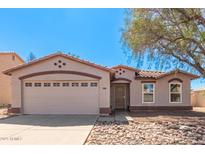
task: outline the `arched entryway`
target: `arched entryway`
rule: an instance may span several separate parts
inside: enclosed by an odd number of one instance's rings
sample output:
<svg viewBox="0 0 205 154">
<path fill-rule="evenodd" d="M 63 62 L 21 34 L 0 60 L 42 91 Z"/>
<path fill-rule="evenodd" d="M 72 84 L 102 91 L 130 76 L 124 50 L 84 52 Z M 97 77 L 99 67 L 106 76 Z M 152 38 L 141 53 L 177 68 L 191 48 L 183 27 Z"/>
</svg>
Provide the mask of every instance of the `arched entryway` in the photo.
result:
<svg viewBox="0 0 205 154">
<path fill-rule="evenodd" d="M 120 78 L 112 80 L 111 87 L 111 106 L 112 110 L 128 110 L 130 105 L 130 84 L 131 80 L 124 78 Z"/>
</svg>

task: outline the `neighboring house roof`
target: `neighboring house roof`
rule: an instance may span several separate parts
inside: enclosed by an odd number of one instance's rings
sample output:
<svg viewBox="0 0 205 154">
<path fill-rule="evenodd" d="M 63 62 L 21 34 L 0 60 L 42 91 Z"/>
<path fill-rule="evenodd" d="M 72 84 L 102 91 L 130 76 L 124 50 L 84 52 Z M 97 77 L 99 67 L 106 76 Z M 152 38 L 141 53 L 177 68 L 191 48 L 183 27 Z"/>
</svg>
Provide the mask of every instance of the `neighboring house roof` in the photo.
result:
<svg viewBox="0 0 205 154">
<path fill-rule="evenodd" d="M 51 54 L 46 56 L 42 58 L 40 58 L 36 60 L 34 60 L 28 63 L 20 65 L 17 66 L 7 70 L 2 73 L 4 73 L 8 75 L 11 75 L 12 72 L 17 70 L 22 69 L 27 67 L 38 63 L 52 58 L 59 56 L 75 61 L 80 62 L 80 63 L 88 65 L 99 69 L 102 70 L 110 72 L 112 72 L 112 69 L 106 67 L 93 63 L 92 63 L 88 61 L 77 58 L 66 54 L 60 53 L 53 53 L 55 54 Z"/>
<path fill-rule="evenodd" d="M 205 91 L 205 86 L 204 88 L 200 88 L 192 90 L 192 92 L 199 91 Z"/>
<path fill-rule="evenodd" d="M 13 52 L 2 52 L 1 50 L 0 55 L 15 55 L 22 63 L 26 63 L 25 62 L 17 53 Z"/>
</svg>

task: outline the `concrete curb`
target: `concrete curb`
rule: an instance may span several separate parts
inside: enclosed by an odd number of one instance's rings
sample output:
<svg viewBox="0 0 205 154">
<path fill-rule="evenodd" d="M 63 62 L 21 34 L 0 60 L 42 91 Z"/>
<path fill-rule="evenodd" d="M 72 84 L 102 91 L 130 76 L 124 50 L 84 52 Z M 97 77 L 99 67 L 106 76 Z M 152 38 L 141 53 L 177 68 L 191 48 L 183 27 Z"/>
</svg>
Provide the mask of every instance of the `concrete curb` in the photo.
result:
<svg viewBox="0 0 205 154">
<path fill-rule="evenodd" d="M 1 118 L 0 119 L 0 120 L 4 120 L 10 118 L 17 116 L 20 116 L 18 115 L 9 115 L 9 116 Z"/>
<path fill-rule="evenodd" d="M 83 145 L 88 145 L 86 143 L 95 125 L 99 117 L 99 114 L 96 118 L 92 128 L 91 129 L 84 142 L 83 141 Z"/>
</svg>

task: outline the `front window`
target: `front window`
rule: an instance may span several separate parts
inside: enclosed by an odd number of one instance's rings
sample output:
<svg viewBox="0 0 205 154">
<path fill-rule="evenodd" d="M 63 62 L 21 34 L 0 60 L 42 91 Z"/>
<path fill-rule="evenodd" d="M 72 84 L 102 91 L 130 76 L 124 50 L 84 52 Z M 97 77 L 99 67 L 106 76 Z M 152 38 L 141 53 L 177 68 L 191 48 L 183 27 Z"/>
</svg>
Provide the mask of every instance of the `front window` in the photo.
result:
<svg viewBox="0 0 205 154">
<path fill-rule="evenodd" d="M 142 85 L 142 89 L 143 97 L 142 95 L 143 99 L 143 103 L 154 103 L 154 93 L 155 87 L 153 83 L 145 83 Z"/>
<path fill-rule="evenodd" d="M 181 103 L 182 101 L 182 87 L 181 83 L 170 83 L 169 86 L 169 91 L 170 103 Z"/>
</svg>

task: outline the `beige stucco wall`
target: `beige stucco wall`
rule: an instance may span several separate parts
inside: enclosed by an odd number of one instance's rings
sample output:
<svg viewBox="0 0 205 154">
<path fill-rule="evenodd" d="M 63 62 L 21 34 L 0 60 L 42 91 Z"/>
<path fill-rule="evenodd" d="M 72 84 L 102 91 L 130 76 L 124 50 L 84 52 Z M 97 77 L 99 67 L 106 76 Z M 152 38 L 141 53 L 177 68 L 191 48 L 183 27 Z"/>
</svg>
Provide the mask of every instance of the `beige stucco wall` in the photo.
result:
<svg viewBox="0 0 205 154">
<path fill-rule="evenodd" d="M 15 55 L 11 53 L 0 53 L 0 104 L 10 104 L 11 102 L 11 77 L 6 75 L 1 72 L 4 71 L 5 71 L 5 70 L 13 67 L 23 63 L 22 60 L 21 60 Z M 13 61 L 13 57 L 14 55 L 15 59 Z"/>
<path fill-rule="evenodd" d="M 157 81 L 155 85 L 156 93 L 156 101 L 155 105 L 162 106 L 191 106 L 190 95 L 190 78 L 187 76 L 181 73 L 177 74 L 173 74 L 165 77 L 158 80 Z M 174 78 L 178 78 L 182 80 L 182 103 L 170 103 L 169 100 L 169 85 L 168 81 Z M 176 82 L 178 81 L 174 81 L 172 82 Z"/>
<path fill-rule="evenodd" d="M 116 73 L 116 78 L 126 78 L 132 80 L 132 81 L 130 84 L 130 106 L 189 106 L 191 105 L 190 96 L 190 78 L 187 76 L 181 73 L 175 74 L 170 75 L 157 80 L 156 79 L 155 86 L 155 103 L 142 103 L 142 85 L 141 81 L 144 81 L 140 79 L 135 79 L 135 72 L 131 70 L 124 69 L 122 69 L 126 71 L 120 75 L 118 74 L 120 73 Z M 182 87 L 182 103 L 169 103 L 169 85 L 168 81 L 174 78 L 178 78 L 182 80 L 183 80 Z"/>
<path fill-rule="evenodd" d="M 99 84 L 99 107 L 103 107 L 102 108 L 111 106 L 110 105 L 110 73 L 106 71 L 100 70 L 96 68 L 75 61 L 59 56 L 60 57 L 55 57 L 45 61 L 43 61 L 37 64 L 32 65 L 26 68 L 19 70 L 16 71 L 12 73 L 12 107 L 16 108 L 21 107 L 22 98 L 21 95 L 21 90 L 22 92 L 21 86 L 21 82 L 19 79 L 19 77 L 33 73 L 41 72 L 46 71 L 65 70 L 82 72 L 91 74 L 96 75 L 102 77 L 98 82 Z M 95 79 L 82 76 L 78 76 L 69 74 L 57 74 L 55 75 L 45 75 L 29 78 L 26 80 L 65 80 L 63 79 L 82 80 L 88 79 L 91 80 L 97 80 Z M 58 62 L 58 60 L 61 60 L 62 62 L 66 62 L 66 65 L 61 68 L 59 68 L 53 64 Z"/>
<path fill-rule="evenodd" d="M 200 90 L 202 91 L 193 91 L 191 94 L 191 102 L 194 108 L 195 107 L 205 107 L 205 90 Z"/>
</svg>

